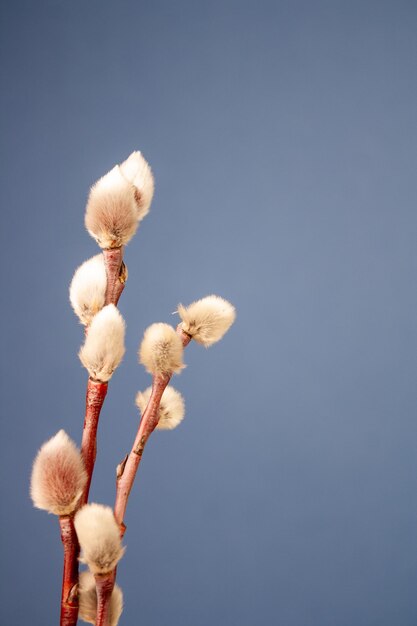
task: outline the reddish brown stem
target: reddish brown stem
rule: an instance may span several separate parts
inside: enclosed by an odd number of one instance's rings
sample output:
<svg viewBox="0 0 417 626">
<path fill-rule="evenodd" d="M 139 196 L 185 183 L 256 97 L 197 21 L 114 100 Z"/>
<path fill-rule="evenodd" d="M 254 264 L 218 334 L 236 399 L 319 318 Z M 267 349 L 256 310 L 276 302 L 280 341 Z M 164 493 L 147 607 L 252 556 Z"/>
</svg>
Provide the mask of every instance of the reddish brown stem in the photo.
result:
<svg viewBox="0 0 417 626">
<path fill-rule="evenodd" d="M 64 560 L 61 602 L 60 626 L 75 626 L 77 622 L 78 612 L 78 563 L 79 545 L 73 522 L 73 516 L 60 516 L 59 519 L 61 534 L 61 539 L 64 551 Z"/>
<path fill-rule="evenodd" d="M 78 614 L 78 559 L 80 548 L 73 524 L 73 518 L 61 517 L 60 521 L 61 525 L 61 535 L 64 546 L 64 572 L 62 590 L 60 626 L 76 626 Z M 87 483 L 77 508 L 81 507 L 87 502 L 96 458 L 96 442 L 98 423 L 101 409 L 107 392 L 108 384 L 90 379 L 87 384 L 86 403 L 86 408 L 83 433 L 81 451 L 87 474 Z M 123 247 L 114 249 L 103 250 L 104 259 L 107 281 L 105 299 L 105 304 L 112 303 L 116 306 L 124 287 L 127 277 L 127 269 L 123 262 Z"/>
<path fill-rule="evenodd" d="M 109 572 L 111 573 L 98 575 L 95 576 L 97 597 L 97 610 L 95 626 L 108 626 L 110 616 L 109 614 L 110 600 L 114 586 L 115 580 L 115 572 Z"/>
<path fill-rule="evenodd" d="M 118 248 L 103 249 L 103 252 L 107 281 L 105 297 L 105 305 L 112 303 L 116 306 L 123 290 L 127 275 L 126 267 L 123 263 L 123 247 Z"/>
<path fill-rule="evenodd" d="M 86 403 L 86 409 L 81 447 L 81 451 L 87 475 L 87 483 L 80 501 L 80 507 L 88 501 L 89 492 L 96 456 L 96 437 L 100 413 L 107 393 L 108 382 L 93 381 L 90 377 L 87 384 Z"/>
<path fill-rule="evenodd" d="M 156 376 L 153 378 L 152 391 L 148 404 L 140 422 L 139 428 L 130 453 L 127 460 L 122 473 L 117 482 L 117 491 L 114 511 L 116 520 L 122 529 L 122 526 L 128 499 L 142 456 L 147 440 L 157 424 L 159 404 L 163 393 L 170 379 L 169 375 L 164 376 Z"/>
<path fill-rule="evenodd" d="M 87 475 L 87 482 L 79 502 L 77 509 L 87 503 L 94 467 L 96 455 L 96 441 L 97 431 L 100 413 L 102 407 L 107 393 L 108 383 L 88 379 L 86 398 L 86 407 L 84 425 L 81 448 L 81 452 Z M 76 586 L 78 582 L 78 559 L 80 550 L 78 540 L 73 526 L 73 522 L 71 517 L 72 534 L 68 535 L 67 544 L 64 544 L 64 558 L 68 561 L 66 565 L 64 563 L 64 577 L 62 593 L 63 598 L 66 592 L 64 589 L 65 581 L 65 569 L 72 572 L 72 580 Z M 61 609 L 61 619 L 60 626 L 75 626 L 77 622 L 78 610 L 78 595 L 77 602 L 70 606 L 66 602 L 65 609 L 65 614 Z M 62 523 L 61 525 L 61 537 L 62 535 Z M 60 606 L 64 607 L 63 602 Z"/>
<path fill-rule="evenodd" d="M 131 451 L 127 458 L 119 466 L 117 472 L 117 478 L 116 497 L 114 511 L 115 518 L 120 528 L 121 538 L 125 534 L 126 527 L 123 520 L 126 510 L 128 500 L 142 456 L 146 442 L 158 423 L 158 412 L 160 403 L 163 393 L 171 378 L 172 374 L 158 375 L 153 377 L 152 390 L 150 398 L 141 419 L 136 437 Z M 104 606 L 102 610 L 107 615 L 109 602 L 114 584 L 116 579 L 117 567 L 112 573 L 112 584 L 110 593 L 103 594 L 103 600 Z M 180 336 L 184 347 L 188 345 L 191 340 L 191 336 L 184 332 L 179 324 L 177 328 L 177 332 Z M 101 581 L 96 577 L 97 598 L 99 599 Z M 97 617 L 96 626 L 105 626 L 105 621 L 99 621 L 99 609 L 97 609 Z"/>
<path fill-rule="evenodd" d="M 116 492 L 116 497 L 114 510 L 115 518 L 120 527 L 122 537 L 125 531 L 124 518 L 128 500 L 142 456 L 147 441 L 150 435 L 156 427 L 158 420 L 158 412 L 160 403 L 163 393 L 171 378 L 172 374 L 166 375 L 158 375 L 153 377 L 152 390 L 151 395 L 146 408 L 142 416 L 137 434 L 131 451 L 121 470 L 118 474 Z M 178 325 L 177 332 L 181 337 L 184 348 L 191 341 L 191 337 L 187 334 Z"/>
<path fill-rule="evenodd" d="M 108 382 L 93 381 L 90 377 L 87 384 L 85 416 L 81 448 L 81 452 L 87 475 L 87 482 L 77 508 L 77 510 L 87 503 L 95 462 L 97 445 L 96 446 L 97 431 L 100 413 L 107 393 Z M 78 541 L 73 525 L 72 527 L 74 532 L 73 536 L 74 540 L 73 544 L 69 543 L 69 560 L 68 567 L 73 573 L 75 583 L 78 583 L 78 559 L 80 550 Z M 61 621 L 60 626 L 75 626 L 77 623 L 78 611 L 78 595 L 76 607 L 72 609 L 71 616 L 72 621 L 62 621 L 62 610 L 61 613 Z M 64 593 L 64 582 L 63 584 L 63 595 Z"/>
</svg>

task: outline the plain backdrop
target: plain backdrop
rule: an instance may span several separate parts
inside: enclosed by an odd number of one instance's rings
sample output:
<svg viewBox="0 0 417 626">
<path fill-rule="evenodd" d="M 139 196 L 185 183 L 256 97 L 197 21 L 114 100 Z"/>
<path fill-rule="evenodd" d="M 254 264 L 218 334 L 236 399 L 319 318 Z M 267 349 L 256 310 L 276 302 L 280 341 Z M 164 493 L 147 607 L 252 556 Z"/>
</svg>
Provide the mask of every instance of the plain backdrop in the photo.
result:
<svg viewBox="0 0 417 626">
<path fill-rule="evenodd" d="M 133 398 L 151 382 L 135 355 L 145 327 L 156 320 L 176 324 L 176 306 L 215 292 L 237 305 L 237 321 L 223 341 L 208 350 L 193 344 L 186 351 L 187 368 L 173 383 L 186 397 L 186 419 L 175 432 L 154 434 L 147 448 L 127 511 L 126 554 L 118 570 L 126 606 L 120 626 L 415 626 L 417 619 L 417 331 L 416 253 L 417 7 L 416 1 L 158 0 L 2 0 L 1 5 L 1 396 L 1 549 L 0 622 L 6 625 L 52 626 L 58 622 L 62 551 L 56 519 L 32 508 L 28 488 L 32 461 L 39 446 L 62 427 L 79 443 L 82 429 L 86 375 L 76 356 L 84 334 L 68 303 L 68 286 L 76 266 L 99 251 L 82 224 L 90 184 L 138 148 L 154 169 L 156 190 L 151 212 L 126 250 L 129 279 L 119 307 L 127 323 L 127 355 L 112 380 L 100 423 L 98 458 L 92 488 L 93 501 L 113 504 L 115 468 L 130 447 L 139 421 Z"/>
</svg>

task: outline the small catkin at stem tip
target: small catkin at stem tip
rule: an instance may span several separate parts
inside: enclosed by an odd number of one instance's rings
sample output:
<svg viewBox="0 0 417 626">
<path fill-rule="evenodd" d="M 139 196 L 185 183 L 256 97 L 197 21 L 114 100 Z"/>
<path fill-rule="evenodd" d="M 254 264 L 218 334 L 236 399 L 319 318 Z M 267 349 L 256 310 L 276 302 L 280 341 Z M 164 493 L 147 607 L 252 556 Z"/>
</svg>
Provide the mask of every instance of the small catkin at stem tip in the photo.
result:
<svg viewBox="0 0 417 626">
<path fill-rule="evenodd" d="M 135 233 L 139 223 L 148 212 L 152 200 L 154 184 L 151 169 L 145 160 L 139 152 L 133 152 L 129 158 L 120 165 L 116 165 L 113 169 L 95 183 L 91 189 L 86 209 L 85 220 L 85 225 L 89 233 L 103 249 L 110 248 L 117 248 L 128 243 Z"/>
<path fill-rule="evenodd" d="M 119 166 L 121 173 L 134 187 L 137 212 L 137 217 L 140 222 L 148 213 L 154 193 L 154 178 L 150 166 L 139 151 L 135 151 Z"/>
<path fill-rule="evenodd" d="M 215 295 L 211 295 L 194 302 L 185 308 L 182 304 L 178 305 L 178 313 L 182 320 L 181 327 L 187 333 L 197 342 L 208 347 L 220 340 L 229 329 L 235 320 L 236 314 L 235 308 L 227 300 Z"/>
<path fill-rule="evenodd" d="M 96 182 L 91 189 L 86 208 L 85 225 L 88 232 L 97 242 L 101 248 L 117 248 L 128 243 L 137 230 L 138 223 L 134 189 L 130 183 L 123 177 L 118 166 L 115 166 L 110 172 Z"/>
</svg>

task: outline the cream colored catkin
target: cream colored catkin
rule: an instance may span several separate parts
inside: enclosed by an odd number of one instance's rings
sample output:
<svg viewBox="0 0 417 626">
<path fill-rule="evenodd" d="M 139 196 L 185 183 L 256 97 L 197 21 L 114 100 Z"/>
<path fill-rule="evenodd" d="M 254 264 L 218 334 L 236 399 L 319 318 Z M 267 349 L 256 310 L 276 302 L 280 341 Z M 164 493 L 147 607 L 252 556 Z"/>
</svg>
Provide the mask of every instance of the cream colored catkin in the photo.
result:
<svg viewBox="0 0 417 626">
<path fill-rule="evenodd" d="M 119 526 L 117 524 L 112 509 L 107 506 L 95 503 L 84 505 L 76 514 L 74 520 L 75 528 L 82 551 L 82 560 L 86 563 L 93 574 L 102 574 L 107 573 L 113 570 L 124 553 L 124 549 L 121 543 Z"/>
</svg>

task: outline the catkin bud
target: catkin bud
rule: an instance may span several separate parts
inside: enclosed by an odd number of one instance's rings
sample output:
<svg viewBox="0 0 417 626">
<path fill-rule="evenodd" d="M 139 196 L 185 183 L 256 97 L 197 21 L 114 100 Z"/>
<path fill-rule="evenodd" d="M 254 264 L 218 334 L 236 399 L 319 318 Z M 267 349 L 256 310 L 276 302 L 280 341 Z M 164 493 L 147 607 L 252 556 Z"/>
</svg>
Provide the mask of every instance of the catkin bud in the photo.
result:
<svg viewBox="0 0 417 626">
<path fill-rule="evenodd" d="M 112 571 L 123 555 L 124 549 L 121 544 L 120 531 L 115 519 L 111 507 L 93 503 L 83 506 L 77 513 L 74 519 L 74 523 L 80 545 L 83 552 L 83 560 L 88 566 L 93 574 L 103 574 Z"/>
<path fill-rule="evenodd" d="M 162 430 L 169 430 L 173 429 L 180 424 L 184 417 L 185 410 L 183 396 L 171 386 L 167 386 L 162 395 L 158 412 L 158 423 L 156 428 Z M 144 392 L 138 392 L 136 399 L 136 403 L 142 415 L 143 415 L 151 395 L 152 388 L 148 387 Z"/>
<path fill-rule="evenodd" d="M 84 343 L 79 352 L 79 357 L 83 365 L 88 371 L 91 378 L 103 382 L 107 382 L 122 360 L 125 350 L 124 344 L 125 324 L 121 315 L 117 309 L 112 303 L 104 307 L 100 312 L 96 314 L 92 321 Z"/>
<path fill-rule="evenodd" d="M 134 187 L 138 222 L 140 221 L 147 215 L 153 197 L 154 189 L 154 181 L 151 169 L 149 165 L 139 151 L 134 151 L 119 167 L 122 174 Z"/>
<path fill-rule="evenodd" d="M 64 430 L 60 430 L 57 434 L 45 443 L 40 449 L 35 459 L 32 472 L 30 489 L 33 502 L 35 507 L 45 510 L 56 515 L 68 515 L 74 511 L 82 494 L 87 478 L 81 455 L 75 444 L 68 436 Z"/>
<path fill-rule="evenodd" d="M 154 375 L 177 373 L 185 367 L 182 360 L 183 354 L 183 347 L 181 339 L 174 329 L 170 325 L 163 323 L 154 323 L 146 329 L 139 351 L 139 360 L 145 367 L 148 372 Z"/>
<path fill-rule="evenodd" d="M 136 232 L 138 221 L 134 188 L 122 174 L 117 164 L 113 169 L 95 183 L 91 189 L 86 208 L 85 225 L 88 232 L 97 242 L 101 248 L 115 248 L 127 244 Z"/>
<path fill-rule="evenodd" d="M 69 292 L 71 305 L 82 324 L 87 325 L 91 323 L 92 319 L 103 307 L 105 303 L 105 294 L 107 281 L 103 255 L 99 254 L 84 262 L 76 271 L 71 282 Z"/>
<path fill-rule="evenodd" d="M 127 244 L 136 232 L 139 223 L 148 212 L 153 197 L 154 185 L 153 177 L 150 167 L 140 152 L 134 152 L 121 164 L 116 166 L 109 172 L 95 183 L 91 189 L 86 208 L 85 223 L 88 232 L 102 248 L 115 248 Z"/>
<path fill-rule="evenodd" d="M 227 300 L 215 295 L 211 295 L 194 302 L 187 307 L 180 304 L 178 307 L 178 312 L 182 320 L 182 329 L 196 341 L 208 347 L 221 339 L 233 323 L 236 315 L 234 307 Z"/>
<path fill-rule="evenodd" d="M 95 578 L 89 571 L 83 571 L 79 577 L 79 617 L 84 621 L 92 624 L 96 624 L 97 604 L 97 598 Z M 123 593 L 119 586 L 115 585 L 109 602 L 108 621 L 108 626 L 117 626 L 123 609 Z"/>
</svg>

